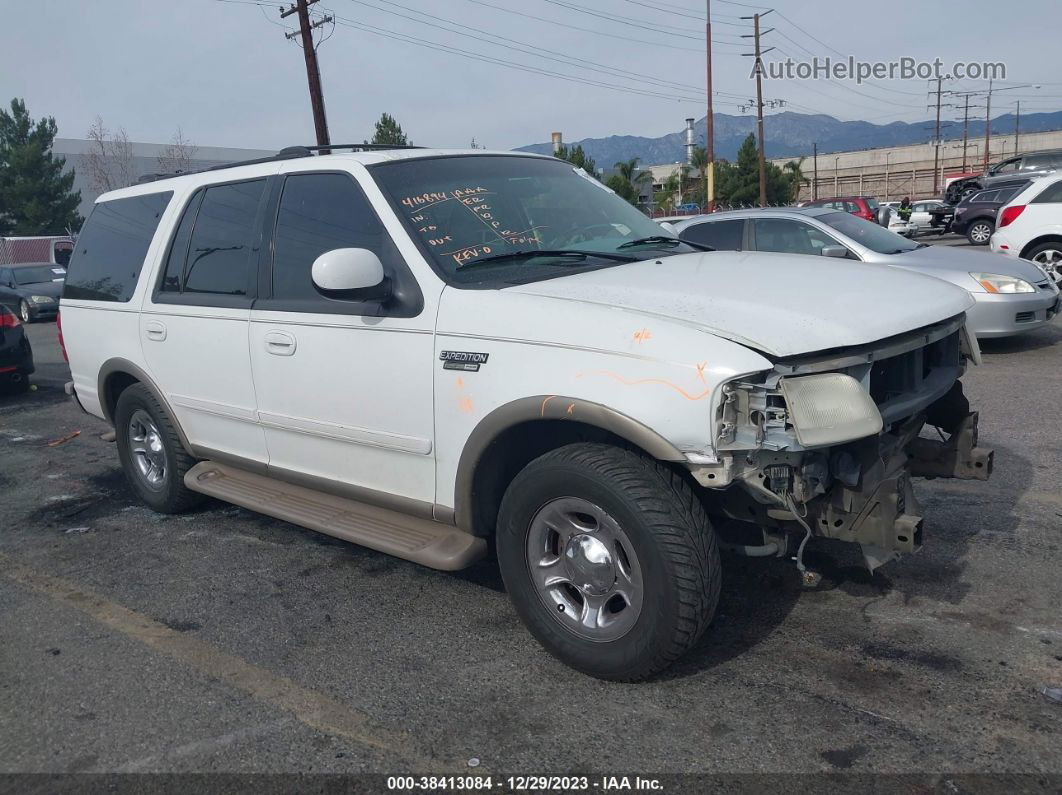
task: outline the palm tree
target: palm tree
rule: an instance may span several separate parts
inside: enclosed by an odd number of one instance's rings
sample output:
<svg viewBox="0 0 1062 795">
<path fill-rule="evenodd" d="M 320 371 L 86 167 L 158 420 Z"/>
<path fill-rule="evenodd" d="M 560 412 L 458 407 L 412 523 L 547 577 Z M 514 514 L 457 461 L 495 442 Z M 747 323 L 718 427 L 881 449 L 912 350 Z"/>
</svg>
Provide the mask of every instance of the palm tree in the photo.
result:
<svg viewBox="0 0 1062 795">
<path fill-rule="evenodd" d="M 641 158 L 635 157 L 628 160 L 616 162 L 614 166 L 620 181 L 619 189 L 613 188 L 632 204 L 637 204 L 641 186 L 651 179 L 651 173 L 647 171 L 638 171 L 638 165 Z"/>
<path fill-rule="evenodd" d="M 802 166 L 805 158 L 801 157 L 799 161 L 790 161 L 785 164 L 782 170 L 784 179 L 789 183 L 790 194 L 788 198 L 790 202 L 796 201 L 799 197 L 800 187 L 810 181 L 803 175 Z"/>
</svg>

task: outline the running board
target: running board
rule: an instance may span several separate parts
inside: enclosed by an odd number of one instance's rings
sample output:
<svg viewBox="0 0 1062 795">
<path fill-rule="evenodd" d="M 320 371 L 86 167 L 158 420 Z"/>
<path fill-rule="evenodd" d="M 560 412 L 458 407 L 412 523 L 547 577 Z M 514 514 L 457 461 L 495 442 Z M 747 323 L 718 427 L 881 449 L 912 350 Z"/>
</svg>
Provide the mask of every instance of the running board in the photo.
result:
<svg viewBox="0 0 1062 795">
<path fill-rule="evenodd" d="M 187 472 L 183 482 L 190 489 L 260 513 L 439 570 L 453 571 L 467 567 L 487 554 L 485 540 L 448 525 L 369 505 L 307 488 L 212 461 L 202 461 Z"/>
</svg>

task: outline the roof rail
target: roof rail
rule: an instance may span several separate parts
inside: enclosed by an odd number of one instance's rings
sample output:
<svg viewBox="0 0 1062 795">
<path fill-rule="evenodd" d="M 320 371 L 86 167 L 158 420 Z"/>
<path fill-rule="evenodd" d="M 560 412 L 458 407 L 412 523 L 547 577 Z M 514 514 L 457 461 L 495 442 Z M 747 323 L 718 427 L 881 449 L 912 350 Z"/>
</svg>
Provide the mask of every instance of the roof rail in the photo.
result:
<svg viewBox="0 0 1062 795">
<path fill-rule="evenodd" d="M 335 144 L 308 146 L 292 146 L 286 147 L 280 151 L 279 155 L 296 156 L 308 156 L 315 152 L 328 151 L 340 149 L 354 151 L 379 151 L 409 149 L 421 149 L 425 147 L 409 145 L 375 144 L 365 143 L 359 144 Z"/>
<path fill-rule="evenodd" d="M 340 149 L 354 151 L 380 151 L 402 149 L 421 149 L 425 147 L 405 145 L 373 144 L 365 143 L 361 144 L 337 144 L 306 146 L 289 146 L 280 150 L 277 154 L 253 159 L 224 163 L 212 166 L 196 171 L 178 171 L 170 173 L 151 173 L 140 176 L 137 180 L 137 184 L 142 184 L 204 171 L 221 170 L 240 166 L 260 164 L 280 160 L 308 157 L 316 153 Z"/>
</svg>

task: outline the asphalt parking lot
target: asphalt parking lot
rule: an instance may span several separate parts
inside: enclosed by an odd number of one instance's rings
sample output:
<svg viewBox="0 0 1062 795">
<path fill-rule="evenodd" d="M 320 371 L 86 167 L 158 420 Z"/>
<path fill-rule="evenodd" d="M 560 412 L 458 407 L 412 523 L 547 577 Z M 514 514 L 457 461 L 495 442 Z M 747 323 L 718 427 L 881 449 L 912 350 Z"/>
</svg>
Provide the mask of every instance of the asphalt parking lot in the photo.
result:
<svg viewBox="0 0 1062 795">
<path fill-rule="evenodd" d="M 61 393 L 66 375 L 50 323 L 28 327 L 39 363 L 36 391 L 0 403 L 0 772 L 361 772 L 508 773 L 853 772 L 1062 772 L 1062 705 L 1043 698 L 1041 687 L 1062 685 L 1062 421 L 1062 323 L 1018 339 L 984 343 L 985 364 L 966 374 L 966 391 L 981 414 L 981 444 L 996 448 L 996 470 L 990 482 L 938 481 L 918 484 L 927 519 L 923 551 L 868 576 L 855 549 L 819 540 L 810 545 L 807 561 L 824 576 L 817 588 L 805 591 L 791 562 L 727 558 L 720 613 L 697 649 L 662 677 L 634 686 L 591 680 L 562 666 L 539 648 L 518 622 L 491 561 L 454 575 L 436 572 L 217 502 L 185 516 L 158 516 L 134 502 L 120 470 L 114 445 L 99 439 L 108 426 L 79 412 Z"/>
</svg>

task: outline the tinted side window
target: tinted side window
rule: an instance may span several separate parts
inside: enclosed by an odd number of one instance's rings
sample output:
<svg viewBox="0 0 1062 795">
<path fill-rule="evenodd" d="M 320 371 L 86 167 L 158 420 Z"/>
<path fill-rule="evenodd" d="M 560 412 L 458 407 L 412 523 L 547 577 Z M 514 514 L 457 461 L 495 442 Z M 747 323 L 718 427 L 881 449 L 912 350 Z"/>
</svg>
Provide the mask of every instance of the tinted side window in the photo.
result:
<svg viewBox="0 0 1062 795">
<path fill-rule="evenodd" d="M 204 191 L 199 189 L 194 195 L 185 210 L 173 239 L 167 256 L 166 265 L 162 282 L 159 288 L 161 292 L 179 292 L 183 289 L 184 267 L 187 260 L 187 256 L 192 229 Z"/>
<path fill-rule="evenodd" d="M 991 203 L 997 201 L 999 195 L 999 191 L 984 191 L 972 196 L 969 203 Z"/>
<path fill-rule="evenodd" d="M 808 225 L 796 221 L 781 219 L 755 219 L 753 223 L 756 243 L 756 250 L 773 252 L 812 255 L 820 255 L 822 246 L 819 240 L 812 240 L 811 234 L 812 230 Z M 818 233 L 819 238 L 825 237 L 822 233 Z"/>
<path fill-rule="evenodd" d="M 1058 181 L 1049 186 L 1033 199 L 1029 203 L 1057 203 L 1062 202 L 1062 181 Z"/>
<path fill-rule="evenodd" d="M 280 299 L 319 299 L 320 295 L 313 286 L 311 279 L 311 267 L 315 259 L 324 252 L 339 248 L 364 248 L 372 251 L 385 261 L 382 224 L 358 185 L 348 175 L 321 173 L 287 176 L 280 201 L 275 231 L 272 279 L 274 297 Z"/>
<path fill-rule="evenodd" d="M 206 293 L 228 295 L 246 295 L 252 271 L 252 255 L 257 253 L 259 231 L 256 220 L 266 180 L 259 180 L 208 187 L 201 202 L 192 233 L 184 270 L 183 293 Z"/>
<path fill-rule="evenodd" d="M 63 293 L 63 298 L 119 302 L 129 302 L 135 289 L 147 251 L 157 229 L 160 218 L 172 196 L 172 192 L 163 192 L 101 202 L 96 205 L 82 229 L 70 262 Z"/>
<path fill-rule="evenodd" d="M 680 232 L 680 238 L 696 243 L 710 246 L 718 250 L 741 250 L 743 246 L 743 239 L 744 221 L 739 219 L 722 221 L 707 222 L 694 225 Z"/>
</svg>

